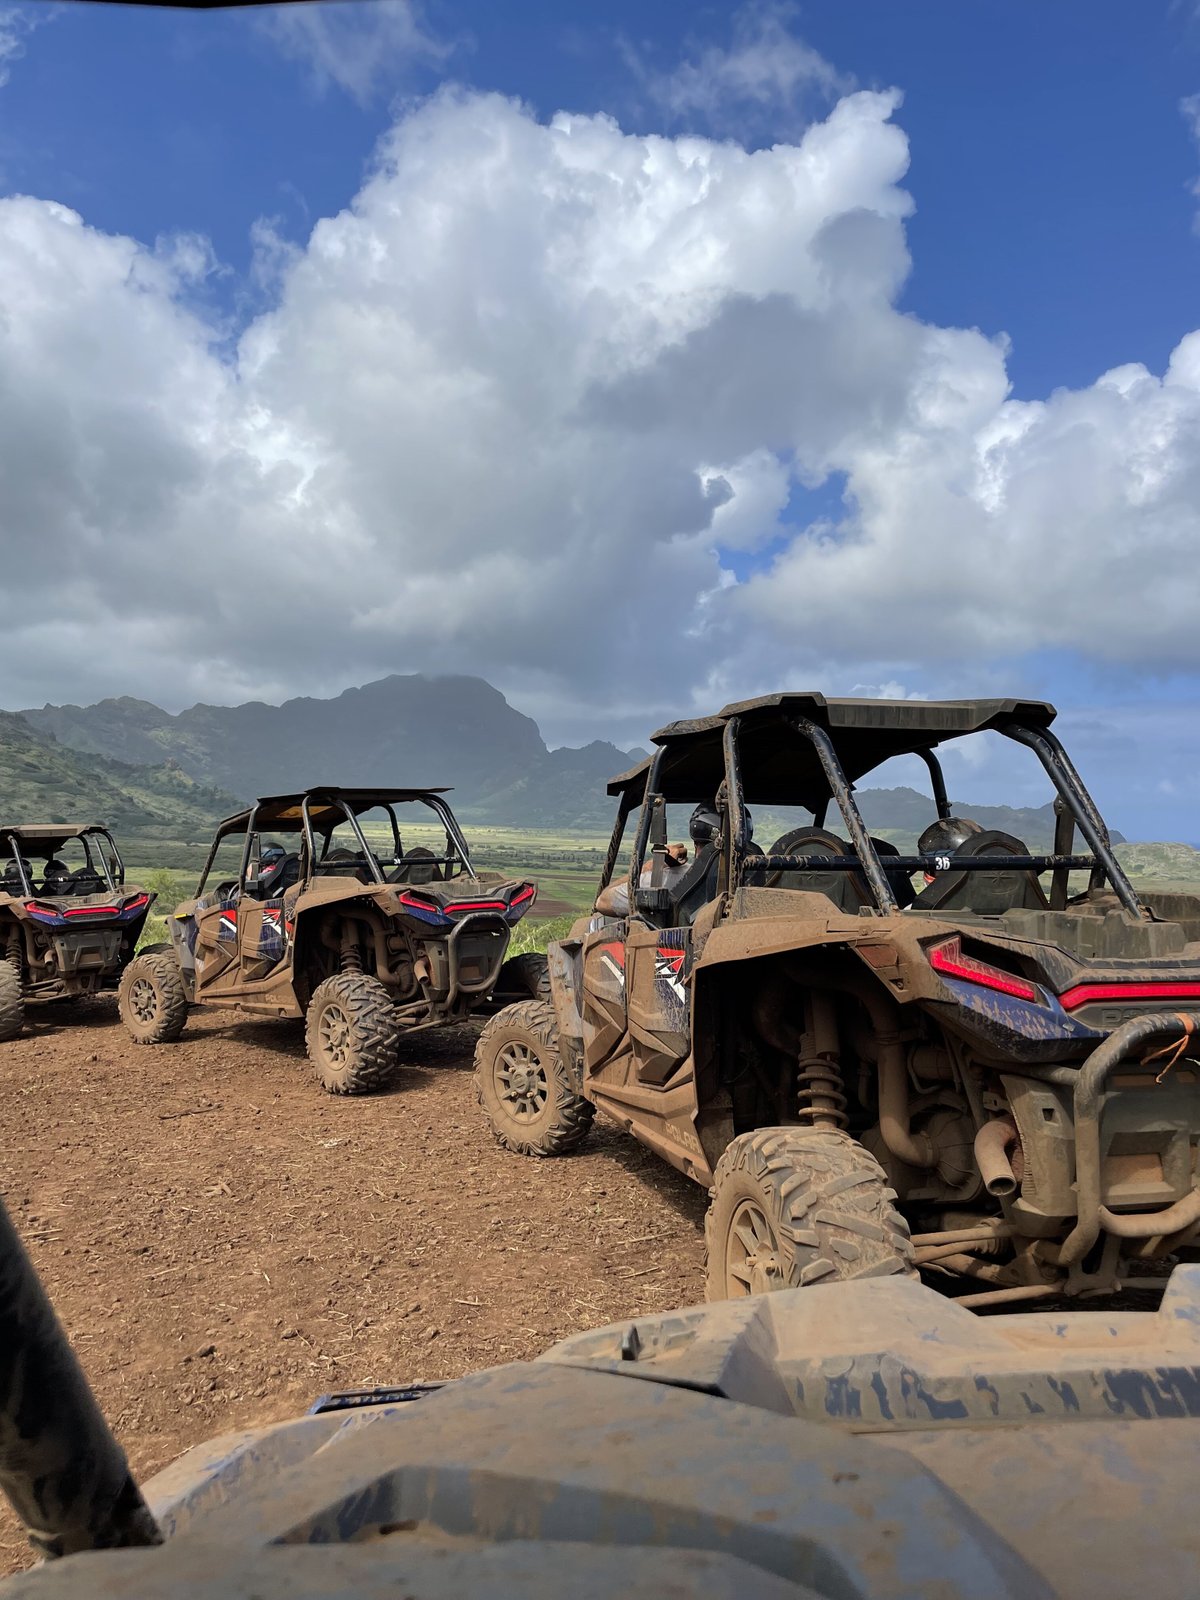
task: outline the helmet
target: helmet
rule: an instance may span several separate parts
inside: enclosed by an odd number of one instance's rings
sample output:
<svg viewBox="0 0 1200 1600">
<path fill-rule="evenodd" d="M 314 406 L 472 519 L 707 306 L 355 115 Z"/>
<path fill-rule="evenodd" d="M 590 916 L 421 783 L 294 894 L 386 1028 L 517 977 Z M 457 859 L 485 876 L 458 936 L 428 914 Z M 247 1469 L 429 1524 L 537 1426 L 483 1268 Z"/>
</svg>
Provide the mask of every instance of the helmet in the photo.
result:
<svg viewBox="0 0 1200 1600">
<path fill-rule="evenodd" d="M 260 855 L 260 864 L 263 869 L 273 867 L 285 858 L 286 852 L 282 845 L 276 842 L 272 842 L 263 846 Z"/>
<path fill-rule="evenodd" d="M 689 834 L 692 841 L 697 848 L 716 843 L 721 831 L 721 820 L 719 814 L 710 807 L 699 805 L 694 809 L 689 820 Z"/>
<path fill-rule="evenodd" d="M 923 854 L 952 854 L 970 838 L 984 831 L 980 825 L 970 818 L 940 818 L 924 830 L 918 839 L 918 853 Z"/>
<path fill-rule="evenodd" d="M 10 859 L 4 867 L 3 879 L 6 885 L 21 889 L 21 876 L 20 869 L 15 859 Z M 33 862 L 23 855 L 20 859 L 25 871 L 26 878 L 31 885 L 34 878 Z"/>
</svg>

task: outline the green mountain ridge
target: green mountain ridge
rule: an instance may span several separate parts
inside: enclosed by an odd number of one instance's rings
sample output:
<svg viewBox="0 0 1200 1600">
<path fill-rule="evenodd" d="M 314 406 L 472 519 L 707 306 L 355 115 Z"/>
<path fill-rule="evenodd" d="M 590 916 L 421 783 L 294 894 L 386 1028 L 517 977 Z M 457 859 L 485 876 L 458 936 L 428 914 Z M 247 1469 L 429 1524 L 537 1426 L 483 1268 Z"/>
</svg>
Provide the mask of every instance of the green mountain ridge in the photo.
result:
<svg viewBox="0 0 1200 1600">
<path fill-rule="evenodd" d="M 237 799 L 215 786 L 198 781 L 169 760 L 154 767 L 136 766 L 99 753 L 75 750 L 36 730 L 19 714 L 0 712 L 0 820 L 7 822 L 103 822 L 119 837 L 202 843 L 211 835 L 214 820 L 237 808 Z"/>
<path fill-rule="evenodd" d="M 17 820 L 100 820 L 147 848 L 169 841 L 190 851 L 207 842 L 217 820 L 261 794 L 285 792 L 318 783 L 446 785 L 465 824 L 597 834 L 609 831 L 616 809 L 604 790 L 610 778 L 645 757 L 599 740 L 579 748 L 548 749 L 535 722 L 512 707 L 498 690 L 479 678 L 395 675 L 327 699 L 297 698 L 275 707 L 256 701 L 232 708 L 200 704 L 173 715 L 145 700 L 122 696 L 85 707 L 66 705 L 0 714 L 0 816 Z M 858 790 L 856 798 L 870 830 L 909 851 L 933 817 L 933 800 L 912 787 Z M 1127 843 L 1114 831 L 1119 856 L 1138 879 L 1161 885 L 1200 882 L 1200 852 L 1183 843 Z M 1053 807 L 986 806 L 957 801 L 955 812 L 1019 838 L 1035 851 L 1053 848 Z M 772 828 L 766 812 L 756 820 L 761 841 Z"/>
<path fill-rule="evenodd" d="M 500 692 L 479 678 L 395 675 L 327 699 L 297 698 L 275 707 L 256 701 L 232 708 L 199 704 L 175 715 L 145 701 L 124 697 L 86 707 L 49 705 L 21 713 L 33 728 L 78 751 L 156 767 L 169 760 L 196 781 L 248 800 L 317 784 L 450 786 L 462 818 L 513 826 L 569 826 L 583 828 L 607 825 L 610 809 L 604 791 L 606 780 L 638 756 L 599 741 L 579 749 L 548 750 L 534 721 L 511 707 Z"/>
</svg>

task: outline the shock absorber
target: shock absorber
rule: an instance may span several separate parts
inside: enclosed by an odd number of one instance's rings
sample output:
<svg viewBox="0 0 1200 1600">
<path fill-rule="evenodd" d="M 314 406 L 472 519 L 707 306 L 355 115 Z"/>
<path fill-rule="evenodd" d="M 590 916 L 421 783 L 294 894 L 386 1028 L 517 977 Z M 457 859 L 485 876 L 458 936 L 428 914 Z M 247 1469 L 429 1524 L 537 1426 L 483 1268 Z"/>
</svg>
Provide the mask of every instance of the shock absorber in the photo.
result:
<svg viewBox="0 0 1200 1600">
<path fill-rule="evenodd" d="M 340 953 L 340 970 L 342 974 L 361 974 L 364 970 L 362 950 L 355 935 L 353 925 L 349 924 L 343 930 Z"/>
<path fill-rule="evenodd" d="M 797 1114 L 801 1123 L 806 1125 L 840 1129 L 848 1126 L 847 1101 L 837 1060 L 824 1056 L 812 1056 L 798 1061 L 797 1086 Z"/>
<path fill-rule="evenodd" d="M 839 1063 L 837 1023 L 832 1000 L 828 994 L 813 993 L 809 1000 L 809 1025 L 804 1042 L 811 1045 L 811 1053 L 801 1056 L 797 1064 L 797 1116 L 802 1125 L 840 1129 L 848 1127 L 847 1102 Z"/>
</svg>

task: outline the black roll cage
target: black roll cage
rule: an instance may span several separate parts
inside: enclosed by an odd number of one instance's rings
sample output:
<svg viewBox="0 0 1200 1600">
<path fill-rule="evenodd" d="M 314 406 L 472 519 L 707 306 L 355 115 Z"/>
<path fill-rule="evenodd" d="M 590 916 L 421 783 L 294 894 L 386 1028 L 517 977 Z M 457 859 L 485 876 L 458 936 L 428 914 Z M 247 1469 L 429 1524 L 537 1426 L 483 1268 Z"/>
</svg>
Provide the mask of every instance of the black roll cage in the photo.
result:
<svg viewBox="0 0 1200 1600">
<path fill-rule="evenodd" d="M 88 869 L 95 876 L 102 877 L 108 891 L 114 893 L 125 885 L 125 865 L 115 840 L 107 828 L 101 825 L 89 825 L 64 836 L 56 843 L 65 844 L 77 839 L 82 843 Z M 9 860 L 16 866 L 23 893 L 32 897 L 37 894 L 25 869 L 26 858 L 22 851 L 20 835 L 11 831 L 7 836 L 10 849 Z M 90 841 L 92 837 L 107 842 L 112 854 L 111 863 L 102 848 L 97 847 L 94 861 Z M 96 860 L 100 871 L 96 872 Z"/>
<path fill-rule="evenodd" d="M 1114 854 L 1106 824 L 1078 772 L 1055 733 L 1011 718 L 994 725 L 996 732 L 1034 751 L 1055 788 L 1059 818 L 1053 854 L 982 854 L 974 856 L 923 854 L 888 856 L 886 870 L 863 819 L 829 733 L 807 716 L 789 715 L 782 721 L 813 746 L 831 791 L 815 816 L 815 826 L 824 827 L 830 799 L 836 802 L 853 851 L 846 855 L 750 855 L 739 753 L 740 717 L 730 716 L 723 729 L 724 778 L 717 799 L 729 818 L 722 849 L 721 884 L 729 893 L 770 872 L 861 872 L 869 887 L 875 905 L 863 909 L 880 916 L 900 910 L 886 876 L 888 872 L 1052 871 L 1051 905 L 1065 906 L 1068 874 L 1079 869 L 1091 872 L 1090 888 L 1098 889 L 1106 878 L 1126 911 L 1142 919 L 1150 916 Z M 656 746 L 640 797 L 635 788 L 624 788 L 599 887 L 605 889 L 615 869 L 629 813 L 640 804 L 641 809 L 629 875 L 633 905 L 640 911 L 659 913 L 667 909 L 667 895 L 661 884 L 666 849 L 665 802 L 658 786 L 669 746 Z M 931 748 L 921 746 L 908 753 L 918 755 L 928 768 L 939 819 L 952 815 L 941 765 Z M 1073 855 L 1068 846 L 1077 825 L 1092 854 Z M 639 885 L 648 847 L 654 856 L 649 889 Z M 713 797 L 696 796 L 699 804 Z"/>
<path fill-rule="evenodd" d="M 302 836 L 301 878 L 307 879 L 319 863 L 325 859 L 336 822 L 319 830 L 314 827 L 311 806 L 315 803 L 327 809 L 336 808 L 352 829 L 362 855 L 362 865 L 376 883 L 383 884 L 387 882 L 359 824 L 358 813 L 341 796 L 325 791 L 310 791 L 301 797 L 300 831 Z M 194 895 L 198 898 L 203 893 L 219 847 L 225 838 L 241 831 L 245 836 L 237 883 L 244 889 L 249 879 L 255 844 L 259 838 L 258 815 L 265 802 L 256 802 L 249 812 L 217 830 Z M 436 793 L 410 795 L 407 800 L 425 805 L 435 813 L 446 833 L 447 854 L 430 858 L 432 863 L 448 868 L 458 861 L 467 877 L 475 878 L 468 846 L 451 809 Z M 386 810 L 391 824 L 394 854 L 399 864 L 402 842 L 394 801 L 380 799 L 364 810 Z M 318 831 L 323 839 L 323 851 L 318 856 L 316 840 Z M 288 831 L 276 823 L 266 831 L 280 833 Z"/>
</svg>

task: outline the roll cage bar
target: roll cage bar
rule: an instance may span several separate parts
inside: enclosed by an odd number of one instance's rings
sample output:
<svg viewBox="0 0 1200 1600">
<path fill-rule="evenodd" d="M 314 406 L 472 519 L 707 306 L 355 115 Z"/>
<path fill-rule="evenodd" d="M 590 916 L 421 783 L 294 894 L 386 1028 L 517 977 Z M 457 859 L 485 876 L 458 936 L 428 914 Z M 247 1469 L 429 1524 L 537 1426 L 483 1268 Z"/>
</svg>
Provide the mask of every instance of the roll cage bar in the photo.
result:
<svg viewBox="0 0 1200 1600">
<path fill-rule="evenodd" d="M 269 832 L 300 831 L 302 838 L 301 876 L 306 879 L 326 856 L 334 828 L 342 821 L 350 825 L 362 856 L 362 865 L 375 883 L 383 884 L 387 881 L 358 821 L 359 811 L 337 794 L 322 790 L 306 792 L 300 799 L 299 829 L 289 829 L 277 820 L 269 824 Z M 447 842 L 446 855 L 430 857 L 431 863 L 447 868 L 460 863 L 466 876 L 475 879 L 468 845 L 449 805 L 435 792 L 404 795 L 407 801 L 418 801 L 433 811 L 443 827 Z M 219 847 L 225 838 L 241 832 L 245 835 L 238 880 L 243 886 L 247 881 L 254 843 L 259 834 L 258 814 L 269 802 L 259 802 L 238 817 L 230 819 L 217 830 L 196 890 L 196 897 L 203 893 Z M 360 810 L 386 810 L 391 825 L 394 857 L 399 865 L 402 843 L 395 802 L 379 798 Z M 326 811 L 333 809 L 341 814 L 335 822 L 316 828 L 311 811 L 315 803 Z M 323 838 L 323 850 L 317 854 L 317 833 Z"/>
<path fill-rule="evenodd" d="M 30 830 L 29 848 L 37 849 L 66 844 L 76 839 L 82 844 L 89 873 L 102 879 L 108 891 L 113 894 L 125 884 L 125 863 L 115 840 L 107 828 L 101 825 L 89 825 L 73 831 L 63 831 L 58 838 L 48 835 L 39 835 L 36 830 Z M 27 872 L 21 829 L 7 829 L 3 835 L 9 849 L 8 859 L 16 868 L 23 893 L 32 897 L 37 894 Z M 107 842 L 112 859 L 97 845 L 94 858 L 90 840 Z"/>
<path fill-rule="evenodd" d="M 721 885 L 727 893 L 771 872 L 861 872 L 875 904 L 864 909 L 881 916 L 899 911 L 887 874 L 899 872 L 1052 871 L 1050 906 L 1060 909 L 1066 904 L 1068 873 L 1087 869 L 1092 890 L 1107 880 L 1126 911 L 1140 918 L 1150 918 L 1113 851 L 1106 823 L 1059 739 L 1048 729 L 1011 718 L 994 725 L 996 732 L 1034 751 L 1055 788 L 1057 820 L 1054 851 L 1050 854 L 953 856 L 933 854 L 888 855 L 886 871 L 861 815 L 829 732 L 805 715 L 788 715 L 781 723 L 812 745 L 830 790 L 814 817 L 816 827 L 824 826 L 830 800 L 836 802 L 853 851 L 847 855 L 750 855 L 739 751 L 741 718 L 734 714 L 725 722 L 722 734 L 724 776 L 716 799 L 729 817 L 722 848 Z M 642 804 L 629 878 L 633 889 L 632 902 L 639 910 L 654 913 L 668 909 L 668 895 L 661 885 L 667 845 L 665 803 L 658 784 L 669 746 L 660 743 L 651 760 L 641 795 L 635 787 L 622 788 L 618 815 L 605 860 L 600 889 L 612 881 L 629 813 Z M 932 749 L 920 747 L 908 753 L 918 755 L 928 768 L 939 819 L 952 815 L 942 768 Z M 1077 826 L 1092 854 L 1074 855 L 1069 850 Z M 639 886 L 648 848 L 653 858 L 650 889 Z M 699 803 L 713 798 L 698 794 Z"/>
</svg>

